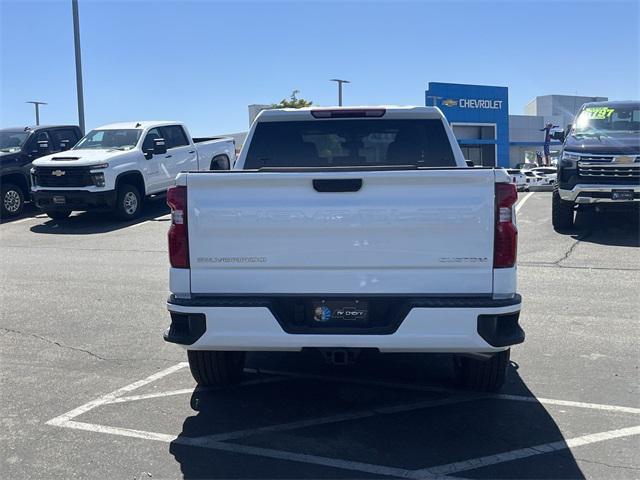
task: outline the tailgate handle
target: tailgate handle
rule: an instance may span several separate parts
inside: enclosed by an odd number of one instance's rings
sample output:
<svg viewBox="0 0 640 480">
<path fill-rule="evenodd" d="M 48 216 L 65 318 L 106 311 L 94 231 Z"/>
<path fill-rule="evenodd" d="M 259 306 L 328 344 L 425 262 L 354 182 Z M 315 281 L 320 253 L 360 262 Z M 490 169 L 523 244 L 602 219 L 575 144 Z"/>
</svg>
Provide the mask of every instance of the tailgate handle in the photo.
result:
<svg viewBox="0 0 640 480">
<path fill-rule="evenodd" d="M 362 186 L 362 179 L 353 179 L 350 178 L 346 179 L 313 179 L 313 188 L 318 192 L 355 192 L 360 190 Z"/>
</svg>

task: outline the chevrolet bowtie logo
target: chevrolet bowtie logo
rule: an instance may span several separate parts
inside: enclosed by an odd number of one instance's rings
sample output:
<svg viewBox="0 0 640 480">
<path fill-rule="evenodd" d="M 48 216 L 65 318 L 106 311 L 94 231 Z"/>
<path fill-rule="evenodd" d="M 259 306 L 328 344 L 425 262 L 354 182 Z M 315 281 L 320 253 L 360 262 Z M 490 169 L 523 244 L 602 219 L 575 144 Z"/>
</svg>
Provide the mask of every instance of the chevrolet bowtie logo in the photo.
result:
<svg viewBox="0 0 640 480">
<path fill-rule="evenodd" d="M 613 163 L 622 164 L 627 164 L 634 163 L 634 158 L 635 157 L 622 155 L 623 156 L 618 156 L 614 157 L 613 162 Z"/>
<path fill-rule="evenodd" d="M 452 107 L 457 105 L 458 103 L 458 101 L 456 100 L 450 99 L 446 99 L 442 101 L 442 104 L 448 107 Z"/>
<path fill-rule="evenodd" d="M 61 170 L 54 170 L 52 173 L 52 175 L 59 177 L 63 176 L 67 173 L 65 171 Z"/>
</svg>

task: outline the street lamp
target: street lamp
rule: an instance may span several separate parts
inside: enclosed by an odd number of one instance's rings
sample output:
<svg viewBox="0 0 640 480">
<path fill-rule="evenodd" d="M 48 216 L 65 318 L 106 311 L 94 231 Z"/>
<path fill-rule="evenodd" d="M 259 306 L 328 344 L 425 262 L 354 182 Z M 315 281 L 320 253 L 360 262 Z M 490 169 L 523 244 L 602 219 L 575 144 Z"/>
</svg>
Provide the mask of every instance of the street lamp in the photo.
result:
<svg viewBox="0 0 640 480">
<path fill-rule="evenodd" d="M 47 103 L 46 102 L 34 101 L 28 101 L 24 103 L 30 103 L 34 105 L 35 107 L 36 126 L 38 126 L 40 124 L 39 113 L 39 105 L 47 105 Z"/>
<path fill-rule="evenodd" d="M 83 91 L 81 55 L 79 25 L 78 0 L 72 0 L 72 9 L 74 36 L 75 58 L 77 93 L 77 100 L 79 125 L 83 135 L 85 131 L 84 106 Z"/>
<path fill-rule="evenodd" d="M 332 79 L 329 81 L 337 82 L 338 86 L 338 105 L 342 107 L 343 103 L 342 87 L 344 83 L 351 83 L 350 81 L 341 79 Z"/>
</svg>

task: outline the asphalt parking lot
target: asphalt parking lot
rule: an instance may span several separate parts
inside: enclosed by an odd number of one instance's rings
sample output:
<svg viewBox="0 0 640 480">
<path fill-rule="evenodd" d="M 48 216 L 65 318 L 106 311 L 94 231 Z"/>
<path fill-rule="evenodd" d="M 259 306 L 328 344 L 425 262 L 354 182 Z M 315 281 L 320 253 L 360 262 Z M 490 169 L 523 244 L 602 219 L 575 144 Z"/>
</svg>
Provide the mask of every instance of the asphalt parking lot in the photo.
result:
<svg viewBox="0 0 640 480">
<path fill-rule="evenodd" d="M 183 351 L 160 338 L 169 321 L 165 308 L 168 283 L 166 248 L 168 213 L 161 199 L 146 205 L 144 217 L 132 224 L 120 224 L 103 214 L 80 213 L 59 224 L 35 213 L 0 226 L 1 258 L 0 385 L 2 413 L 0 478 L 47 478 L 375 478 L 640 478 L 639 326 L 640 314 L 640 228 L 634 216 L 583 215 L 574 234 L 556 235 L 550 224 L 550 192 L 519 194 L 519 287 L 524 303 L 521 322 L 528 335 L 524 344 L 513 348 L 508 383 L 499 395 L 480 395 L 455 388 L 449 356 L 367 354 L 356 366 L 339 368 L 325 365 L 313 354 L 251 354 L 243 385 L 225 389 L 195 389 Z"/>
</svg>

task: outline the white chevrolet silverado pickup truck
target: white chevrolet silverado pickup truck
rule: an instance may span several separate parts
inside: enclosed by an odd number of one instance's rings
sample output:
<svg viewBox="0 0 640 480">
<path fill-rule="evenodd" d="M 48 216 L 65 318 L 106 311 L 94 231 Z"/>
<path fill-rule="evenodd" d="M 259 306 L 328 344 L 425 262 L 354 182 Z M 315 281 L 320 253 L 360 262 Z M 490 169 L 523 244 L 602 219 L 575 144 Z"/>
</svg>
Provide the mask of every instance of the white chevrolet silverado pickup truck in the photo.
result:
<svg viewBox="0 0 640 480">
<path fill-rule="evenodd" d="M 167 303 L 172 321 L 163 338 L 186 347 L 193 377 L 200 385 L 222 385 L 239 381 L 247 351 L 298 351 L 309 348 L 318 349 L 333 363 L 347 363 L 364 348 L 385 352 L 453 352 L 459 378 L 465 387 L 489 391 L 502 387 L 512 345 L 524 342 L 524 333 L 518 323 L 522 300 L 516 291 L 516 260 L 517 234 L 514 206 L 518 193 L 504 169 L 468 168 L 450 127 L 439 109 L 431 107 L 361 107 L 355 108 L 272 110 L 262 112 L 253 124 L 234 169 L 227 172 L 190 172 L 180 174 L 167 199 L 172 211 L 169 244 L 171 294 Z"/>
<path fill-rule="evenodd" d="M 139 215 L 145 197 L 166 192 L 179 172 L 187 170 L 228 170 L 235 160 L 235 141 L 231 138 L 192 138 L 183 124 L 177 122 L 159 121 L 148 121 L 105 125 L 89 132 L 70 150 L 40 158 L 33 162 L 31 173 L 33 198 L 37 206 L 53 219 L 67 218 L 73 210 L 109 209 L 113 211 L 123 220 L 133 219 Z"/>
</svg>

